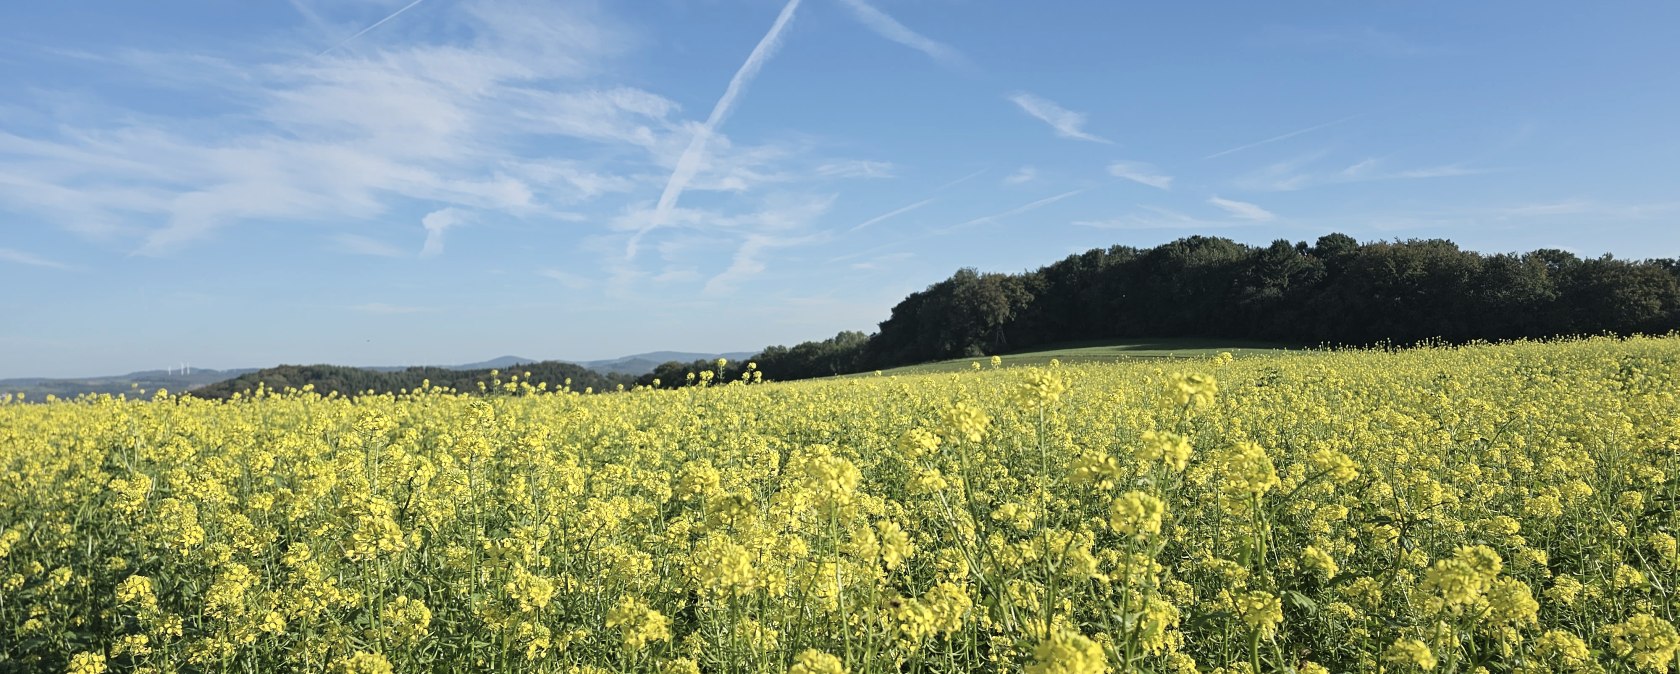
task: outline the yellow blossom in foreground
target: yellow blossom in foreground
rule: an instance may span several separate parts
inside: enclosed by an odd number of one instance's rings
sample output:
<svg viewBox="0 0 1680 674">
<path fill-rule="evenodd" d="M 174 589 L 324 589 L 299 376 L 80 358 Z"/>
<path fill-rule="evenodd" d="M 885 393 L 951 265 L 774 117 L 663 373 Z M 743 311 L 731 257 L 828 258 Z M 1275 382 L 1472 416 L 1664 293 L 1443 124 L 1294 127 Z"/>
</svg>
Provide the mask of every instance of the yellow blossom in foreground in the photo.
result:
<svg viewBox="0 0 1680 674">
<path fill-rule="evenodd" d="M 846 670 L 842 662 L 836 656 L 813 649 L 806 649 L 798 654 L 795 658 L 794 664 L 788 669 L 788 674 L 846 674 Z"/>
<path fill-rule="evenodd" d="M 1638 669 L 1666 673 L 1680 648 L 1680 635 L 1673 624 L 1659 617 L 1649 614 L 1640 614 L 1620 623 L 1608 627 L 1605 631 L 1610 638 L 1612 650 L 1618 655 L 1630 659 Z"/>
<path fill-rule="evenodd" d="M 1385 660 L 1400 666 L 1410 665 L 1423 670 L 1433 670 L 1439 661 L 1427 645 L 1415 638 L 1401 638 L 1390 645 L 1385 654 Z"/>
<path fill-rule="evenodd" d="M 1143 433 L 1133 456 L 1139 463 L 1146 464 L 1161 462 L 1174 470 L 1181 471 L 1185 468 L 1192 451 L 1188 437 L 1172 433 L 1150 430 Z"/>
<path fill-rule="evenodd" d="M 1163 502 L 1152 495 L 1137 491 L 1130 491 L 1113 500 L 1110 513 L 1110 524 L 1116 531 L 1135 536 L 1160 534 L 1165 510 Z"/>
<path fill-rule="evenodd" d="M 391 664 L 383 655 L 358 651 L 352 655 L 337 662 L 332 669 L 334 674 L 393 674 L 393 668 Z"/>
<path fill-rule="evenodd" d="M 96 653 L 82 652 L 73 656 L 66 671 L 69 674 L 104 674 L 108 671 L 105 656 Z"/>
<path fill-rule="evenodd" d="M 621 634 L 623 647 L 629 650 L 636 650 L 653 641 L 667 641 L 671 638 L 669 618 L 652 609 L 644 601 L 626 595 L 606 616 L 606 628 L 618 630 Z"/>
<path fill-rule="evenodd" d="M 1274 635 L 1283 618 L 1281 600 L 1270 593 L 1262 591 L 1255 591 L 1239 596 L 1236 600 L 1236 607 L 1239 616 L 1244 623 L 1263 638 L 1269 638 Z"/>
<path fill-rule="evenodd" d="M 1102 674 L 1108 670 L 1107 660 L 1100 645 L 1079 633 L 1067 630 L 1056 630 L 1047 638 L 1040 641 L 1033 651 L 1033 662 L 1025 668 L 1026 674 Z"/>
</svg>

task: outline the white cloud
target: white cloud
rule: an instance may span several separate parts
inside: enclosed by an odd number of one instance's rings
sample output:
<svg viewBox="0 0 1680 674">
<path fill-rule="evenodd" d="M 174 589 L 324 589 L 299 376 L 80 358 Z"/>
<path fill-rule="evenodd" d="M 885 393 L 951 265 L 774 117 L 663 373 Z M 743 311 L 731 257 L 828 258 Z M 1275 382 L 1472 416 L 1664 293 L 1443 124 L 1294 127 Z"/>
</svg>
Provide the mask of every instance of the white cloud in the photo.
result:
<svg viewBox="0 0 1680 674">
<path fill-rule="evenodd" d="M 1490 172 L 1485 169 L 1468 168 L 1455 164 L 1404 170 L 1386 176 L 1382 176 L 1372 179 L 1425 179 L 1447 177 L 1457 177 L 1483 174 Z"/>
<path fill-rule="evenodd" d="M 5 262 L 30 266 L 62 270 L 68 270 L 73 269 L 69 265 L 26 252 L 8 248 L 0 248 L 0 262 Z"/>
<path fill-rule="evenodd" d="M 891 162 L 864 160 L 841 160 L 822 164 L 816 168 L 816 175 L 827 178 L 869 178 L 874 179 L 894 177 L 894 166 Z"/>
<path fill-rule="evenodd" d="M 28 137 L 0 131 L 0 202 L 86 237 L 132 245 L 138 254 L 167 255 L 233 226 L 341 226 L 344 222 L 387 220 L 389 211 L 419 203 L 537 220 L 578 221 L 577 204 L 657 186 L 678 162 L 700 125 L 674 118 L 680 107 L 653 92 L 584 80 L 633 39 L 587 10 L 538 3 L 470 1 L 423 6 L 426 20 L 450 28 L 433 41 L 385 42 L 382 29 L 323 57 L 277 57 L 271 52 L 247 61 L 165 52 L 115 52 L 74 58 L 100 58 L 112 68 L 131 68 L 135 85 L 178 91 L 191 81 L 198 116 L 156 117 L 86 94 L 77 99 L 91 111 Z M 793 178 L 786 147 L 738 145 L 714 132 L 687 189 L 739 192 Z M 365 241 L 343 245 L 349 251 L 383 255 Z M 880 172 L 879 165 L 856 165 L 852 172 Z"/>
<path fill-rule="evenodd" d="M 919 34 L 862 0 L 841 0 L 842 4 L 852 11 L 855 16 L 868 27 L 883 37 L 917 50 L 937 60 L 950 64 L 958 64 L 962 62 L 962 56 L 950 47 Z"/>
<path fill-rule="evenodd" d="M 1241 189 L 1266 192 L 1291 191 L 1326 185 L 1386 181 L 1429 179 L 1489 174 L 1490 169 L 1470 168 L 1456 163 L 1397 170 L 1383 168 L 1385 160 L 1378 158 L 1366 158 L 1338 169 L 1323 167 L 1314 168 L 1315 163 L 1321 165 L 1325 152 L 1317 152 L 1292 159 L 1274 163 L 1238 177 L 1233 184 Z"/>
<path fill-rule="evenodd" d="M 436 310 L 431 308 L 415 306 L 397 305 L 375 302 L 348 307 L 353 310 L 365 313 L 380 315 L 398 315 L 431 312 Z"/>
<path fill-rule="evenodd" d="M 422 249 L 419 253 L 420 257 L 433 257 L 442 253 L 444 245 L 444 234 L 449 229 L 464 223 L 467 219 L 468 213 L 452 208 L 444 208 L 427 214 L 422 219 L 422 226 L 426 233 L 425 240 Z"/>
<path fill-rule="evenodd" d="M 319 58 L 314 55 L 411 0 L 357 6 L 296 0 L 302 31 L 316 31 L 308 48 L 200 51 L 98 52 L 88 55 L 148 93 L 191 94 L 193 113 L 156 114 L 113 91 L 68 91 L 82 111 L 53 125 L 15 126 L 0 132 L 0 204 L 117 249 L 164 257 L 256 229 L 298 228 L 320 248 L 344 254 L 397 258 L 438 256 L 460 241 L 462 222 L 495 221 L 505 231 L 532 231 L 575 223 L 580 242 L 593 248 L 589 269 L 569 269 L 611 298 L 688 282 L 717 294 L 749 285 L 763 264 L 774 270 L 777 251 L 821 241 L 811 220 L 833 204 L 833 196 L 801 194 L 781 202 L 776 194 L 833 186 L 832 180 L 890 177 L 897 167 L 885 161 L 834 156 L 826 139 L 795 135 L 752 144 L 728 137 L 720 126 L 790 29 L 796 2 L 789 1 L 705 120 L 692 119 L 670 98 L 611 79 L 621 68 L 613 59 L 641 39 L 591 10 L 602 5 L 515 0 L 464 0 L 423 4 Z M 675 185 L 692 203 L 671 201 L 661 231 L 642 240 L 647 249 L 676 236 L 698 262 L 667 258 L 618 264 L 627 240 L 637 240 L 656 222 L 654 196 Z M 374 228 L 395 218 L 422 220 L 413 239 Z M 45 120 L 52 108 L 46 98 L 31 98 L 15 106 Z"/>
<path fill-rule="evenodd" d="M 1110 164 L 1108 169 L 1111 174 L 1117 177 L 1148 186 L 1164 190 L 1170 190 L 1174 178 L 1160 172 L 1157 168 L 1148 163 L 1131 161 L 1117 161 Z"/>
<path fill-rule="evenodd" d="M 1239 219 L 1260 222 L 1270 221 L 1276 219 L 1276 215 L 1253 203 L 1224 199 L 1214 195 L 1207 202 L 1224 210 L 1234 217 Z"/>
<path fill-rule="evenodd" d="M 591 287 L 595 283 L 586 276 L 556 268 L 545 268 L 537 272 L 537 275 L 553 280 L 570 289 L 579 290 Z"/>
<path fill-rule="evenodd" d="M 815 231 L 815 225 L 831 208 L 835 200 L 834 196 L 814 198 L 808 196 L 780 195 L 767 200 L 758 212 L 731 218 L 708 218 L 726 230 L 740 233 L 740 243 L 733 254 L 729 267 L 707 280 L 701 292 L 708 296 L 723 296 L 734 292 L 739 286 L 767 269 L 766 254 L 773 250 L 793 247 L 826 240 L 827 234 Z"/>
<path fill-rule="evenodd" d="M 1102 143 L 1111 143 L 1107 140 L 1083 131 L 1087 115 L 1068 110 L 1050 100 L 1025 92 L 1018 92 L 1008 97 L 1025 112 L 1051 126 L 1059 137 Z"/>
<path fill-rule="evenodd" d="M 368 236 L 353 234 L 341 234 L 330 237 L 338 251 L 351 254 L 393 258 L 406 256 L 406 252 L 394 245 Z"/>
<path fill-rule="evenodd" d="M 1351 178 L 1360 178 L 1370 174 L 1375 167 L 1380 163 L 1380 160 L 1375 158 L 1368 158 L 1349 166 L 1341 170 L 1341 175 Z"/>
<path fill-rule="evenodd" d="M 1010 185 L 1018 185 L 1033 181 L 1037 176 L 1037 170 L 1033 166 L 1027 165 L 1022 167 L 1002 180 L 1003 184 Z"/>
<path fill-rule="evenodd" d="M 870 270 L 893 266 L 900 266 L 905 262 L 915 257 L 915 253 L 905 252 L 900 252 L 877 256 L 867 261 L 852 263 L 849 267 L 855 270 Z"/>
</svg>

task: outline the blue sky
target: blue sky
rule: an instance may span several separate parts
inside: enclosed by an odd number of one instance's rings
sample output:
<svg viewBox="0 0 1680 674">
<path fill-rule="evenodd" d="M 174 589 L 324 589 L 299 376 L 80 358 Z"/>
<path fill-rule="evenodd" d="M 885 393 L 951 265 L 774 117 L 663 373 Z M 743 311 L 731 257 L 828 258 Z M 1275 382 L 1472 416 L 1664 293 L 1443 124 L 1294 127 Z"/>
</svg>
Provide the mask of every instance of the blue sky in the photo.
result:
<svg viewBox="0 0 1680 674">
<path fill-rule="evenodd" d="M 1446 237 L 1488 253 L 1550 247 L 1635 258 L 1680 256 L 1680 40 L 1680 3 L 1423 2 L 1159 3 L 920 0 L 674 0 L 580 3 L 507 0 L 289 0 L 160 2 L 8 3 L 0 12 L 0 340 L 0 377 L 110 374 L 182 363 L 218 368 L 313 362 L 377 365 L 467 362 L 509 353 L 538 358 L 593 359 L 657 349 L 736 351 L 873 328 L 899 299 L 965 266 L 1020 272 L 1095 246 L 1157 244 L 1198 233 L 1257 243 L 1343 232 L 1362 240 Z"/>
</svg>

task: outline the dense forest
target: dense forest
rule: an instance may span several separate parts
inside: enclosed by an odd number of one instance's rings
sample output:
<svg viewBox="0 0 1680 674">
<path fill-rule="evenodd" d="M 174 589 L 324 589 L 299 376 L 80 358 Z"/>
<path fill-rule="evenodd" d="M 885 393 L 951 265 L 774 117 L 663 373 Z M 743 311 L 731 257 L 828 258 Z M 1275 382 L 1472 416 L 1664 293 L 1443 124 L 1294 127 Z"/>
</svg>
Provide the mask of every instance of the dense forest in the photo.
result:
<svg viewBox="0 0 1680 674">
<path fill-rule="evenodd" d="M 190 391 L 191 395 L 203 398 L 226 399 L 237 393 L 250 394 L 260 383 L 273 392 L 312 385 L 315 392 L 325 395 L 336 393 L 347 397 L 370 392 L 380 394 L 419 389 L 426 381 L 433 388 L 448 388 L 470 393 L 485 391 L 507 390 L 506 386 L 512 382 L 516 390 L 520 383 L 556 390 L 567 387 L 580 392 L 590 389 L 597 392 L 615 390 L 618 385 L 633 386 L 633 377 L 618 374 L 604 375 L 575 364 L 555 361 L 523 364 L 511 370 L 460 370 L 436 367 L 414 367 L 396 371 L 387 371 L 331 365 L 286 365 L 261 370 Z"/>
<path fill-rule="evenodd" d="M 1680 260 L 1627 261 L 1606 256 L 1585 259 L 1564 250 L 1546 249 L 1525 253 L 1480 254 L 1441 239 L 1361 243 L 1344 234 L 1329 234 L 1312 243 L 1279 240 L 1259 248 L 1222 238 L 1193 236 L 1152 248 L 1117 246 L 1073 255 L 1037 270 L 1017 274 L 983 273 L 967 268 L 902 300 L 873 335 L 848 331 L 827 340 L 767 348 L 754 359 L 766 377 L 782 380 L 834 375 L 944 359 L 1023 350 L 1056 343 L 1141 337 L 1212 337 L 1312 345 L 1410 344 L 1433 338 L 1453 342 L 1607 333 L 1663 333 L 1680 328 Z M 669 363 L 640 382 L 682 385 L 685 372 L 713 365 Z"/>
</svg>

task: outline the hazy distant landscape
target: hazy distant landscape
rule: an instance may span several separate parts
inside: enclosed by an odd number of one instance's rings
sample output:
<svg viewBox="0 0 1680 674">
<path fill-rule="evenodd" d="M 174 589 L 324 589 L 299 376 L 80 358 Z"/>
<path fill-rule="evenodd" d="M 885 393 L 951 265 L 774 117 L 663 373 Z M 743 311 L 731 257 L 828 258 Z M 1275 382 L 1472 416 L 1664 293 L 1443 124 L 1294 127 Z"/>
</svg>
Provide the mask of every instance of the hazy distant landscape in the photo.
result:
<svg viewBox="0 0 1680 674">
<path fill-rule="evenodd" d="M 188 392 L 258 372 L 266 368 L 248 368 L 224 370 L 183 368 L 179 371 L 155 370 L 100 377 L 76 378 L 20 378 L 0 379 L 0 393 L 23 394 L 28 399 L 41 400 L 50 395 L 60 398 L 69 398 L 86 394 L 133 394 L 137 391 L 155 392 L 158 388 L 176 392 Z M 749 351 L 714 354 L 668 351 L 637 354 L 611 359 L 577 362 L 579 367 L 601 375 L 627 375 L 633 378 L 653 371 L 655 367 L 664 362 L 723 358 L 738 359 L 752 355 Z M 503 356 L 480 362 L 438 367 L 445 370 L 474 371 L 505 370 L 542 360 L 515 356 Z M 364 369 L 373 372 L 401 372 L 411 366 L 340 366 L 352 369 Z"/>
</svg>

